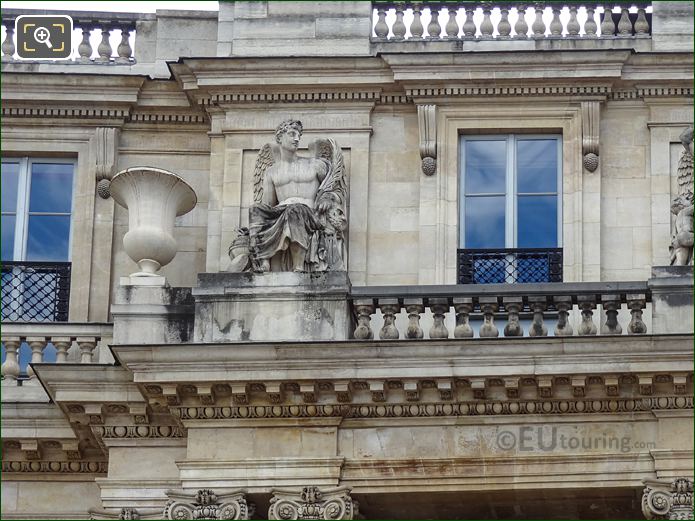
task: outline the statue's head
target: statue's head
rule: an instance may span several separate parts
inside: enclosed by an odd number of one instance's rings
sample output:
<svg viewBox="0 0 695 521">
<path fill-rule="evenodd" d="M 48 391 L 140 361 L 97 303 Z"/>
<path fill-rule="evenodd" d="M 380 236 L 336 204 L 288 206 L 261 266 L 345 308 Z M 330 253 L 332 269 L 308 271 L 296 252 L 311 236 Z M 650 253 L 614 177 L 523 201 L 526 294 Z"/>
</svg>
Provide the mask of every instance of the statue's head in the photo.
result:
<svg viewBox="0 0 695 521">
<path fill-rule="evenodd" d="M 275 140 L 284 148 L 292 150 L 296 150 L 303 131 L 302 121 L 290 119 L 279 124 L 275 132 Z"/>
</svg>

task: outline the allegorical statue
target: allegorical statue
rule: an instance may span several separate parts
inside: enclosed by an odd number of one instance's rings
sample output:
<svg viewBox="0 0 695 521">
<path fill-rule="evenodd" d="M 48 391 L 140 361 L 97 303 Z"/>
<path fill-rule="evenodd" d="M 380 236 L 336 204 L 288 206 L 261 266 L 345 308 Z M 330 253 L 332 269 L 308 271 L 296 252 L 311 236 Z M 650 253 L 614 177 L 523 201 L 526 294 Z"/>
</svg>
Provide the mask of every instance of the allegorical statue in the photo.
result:
<svg viewBox="0 0 695 521">
<path fill-rule="evenodd" d="M 309 145 L 313 157 L 301 157 L 296 153 L 303 129 L 301 121 L 287 119 L 278 126 L 275 133 L 276 144 L 267 144 L 259 150 L 254 173 L 254 203 L 249 210 L 249 229 L 242 228 L 230 247 L 231 271 L 254 271 L 259 272 L 278 271 L 313 272 L 345 270 L 344 255 L 344 232 L 347 226 L 346 210 L 347 194 L 344 163 L 340 149 L 333 139 L 318 139 Z"/>
<path fill-rule="evenodd" d="M 673 200 L 671 206 L 671 212 L 675 217 L 674 226 L 675 230 L 671 240 L 670 251 L 670 265 L 693 265 L 693 248 L 695 236 L 694 223 L 693 167 L 693 127 L 689 126 L 679 137 L 684 148 L 679 159 L 677 176 L 678 186 L 678 194 Z"/>
</svg>

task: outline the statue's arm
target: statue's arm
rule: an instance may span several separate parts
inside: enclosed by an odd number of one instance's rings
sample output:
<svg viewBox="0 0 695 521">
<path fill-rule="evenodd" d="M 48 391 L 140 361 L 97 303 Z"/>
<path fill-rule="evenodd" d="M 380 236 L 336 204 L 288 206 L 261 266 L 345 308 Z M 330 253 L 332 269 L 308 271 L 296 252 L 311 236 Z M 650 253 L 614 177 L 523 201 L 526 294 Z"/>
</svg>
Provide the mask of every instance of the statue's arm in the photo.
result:
<svg viewBox="0 0 695 521">
<path fill-rule="evenodd" d="M 263 190 L 262 203 L 273 207 L 278 204 L 277 194 L 276 193 L 274 184 L 272 180 L 272 176 L 271 172 L 266 171 L 263 181 Z"/>
</svg>

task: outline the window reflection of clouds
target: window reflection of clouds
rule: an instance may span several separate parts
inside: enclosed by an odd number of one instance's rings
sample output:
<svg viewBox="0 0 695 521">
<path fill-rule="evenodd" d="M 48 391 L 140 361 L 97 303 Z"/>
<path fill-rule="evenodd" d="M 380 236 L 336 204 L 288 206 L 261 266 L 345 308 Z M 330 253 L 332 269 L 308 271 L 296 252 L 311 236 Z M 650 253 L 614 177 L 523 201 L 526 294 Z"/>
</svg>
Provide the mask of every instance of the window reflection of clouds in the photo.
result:
<svg viewBox="0 0 695 521">
<path fill-rule="evenodd" d="M 2 260 L 12 260 L 14 251 L 14 241 L 16 218 L 15 216 L 2 216 L 2 240 L 1 244 L 2 254 Z"/>
<path fill-rule="evenodd" d="M 557 140 L 518 140 L 517 145 L 517 191 L 522 193 L 557 192 Z"/>
<path fill-rule="evenodd" d="M 482 141 L 467 141 L 465 152 L 466 171 L 465 182 L 465 189 L 467 194 L 484 193 L 505 193 L 506 152 L 506 141 L 480 140 Z"/>
<path fill-rule="evenodd" d="M 33 163 L 32 171 L 29 212 L 54 212 L 67 213 L 71 212 L 72 196 L 72 164 Z"/>
<path fill-rule="evenodd" d="M 505 246 L 505 205 L 504 196 L 492 196 L 488 197 L 472 197 L 466 198 L 465 218 L 466 226 L 466 248 L 497 248 Z"/>
<path fill-rule="evenodd" d="M 29 217 L 29 227 L 26 260 L 41 261 L 63 261 L 67 259 L 69 255 L 68 246 L 69 242 L 70 220 L 70 216 L 41 216 L 33 215 Z"/>
<path fill-rule="evenodd" d="M 553 195 L 547 196 L 519 196 L 518 201 L 518 229 L 517 234 L 518 248 L 548 248 L 557 246 L 557 197 Z"/>
<path fill-rule="evenodd" d="M 19 167 L 18 163 L 8 163 L 2 162 L 1 181 L 1 206 L 2 212 L 15 212 L 16 210 L 18 186 Z"/>
</svg>

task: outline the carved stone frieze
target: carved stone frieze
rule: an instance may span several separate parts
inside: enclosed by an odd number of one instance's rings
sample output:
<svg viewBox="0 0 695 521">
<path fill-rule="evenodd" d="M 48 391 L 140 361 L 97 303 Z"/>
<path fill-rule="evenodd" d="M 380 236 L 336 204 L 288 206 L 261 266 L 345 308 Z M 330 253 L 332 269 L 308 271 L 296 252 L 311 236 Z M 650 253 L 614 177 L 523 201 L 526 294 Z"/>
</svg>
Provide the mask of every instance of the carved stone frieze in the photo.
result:
<svg viewBox="0 0 695 521">
<path fill-rule="evenodd" d="M 355 506 L 350 494 L 350 488 L 345 487 L 322 490 L 316 487 L 308 486 L 300 490 L 282 489 L 273 489 L 268 514 L 268 519 L 273 520 L 350 520 L 356 518 Z"/>
<path fill-rule="evenodd" d="M 167 491 L 166 495 L 169 499 L 162 514 L 163 519 L 172 520 L 189 519 L 224 520 L 250 520 L 256 510 L 252 504 L 247 504 L 245 491 L 239 490 L 223 494 L 218 494 L 208 489 L 201 489 L 194 493 L 182 491 Z"/>
<path fill-rule="evenodd" d="M 100 438 L 105 439 L 123 439 L 130 438 L 134 439 L 153 438 L 180 438 L 185 437 L 185 429 L 179 426 L 165 425 L 101 425 L 92 427 L 92 431 Z"/>
<path fill-rule="evenodd" d="M 686 520 L 693 519 L 693 482 L 692 478 L 679 477 L 672 481 L 654 480 L 644 480 L 645 486 L 642 498 L 642 509 L 644 516 L 648 519 Z"/>
<path fill-rule="evenodd" d="M 45 473 L 68 474 L 78 473 L 81 474 L 106 474 L 108 466 L 108 461 L 73 460 L 65 461 L 24 461 L 2 460 L 2 472 L 13 473 Z"/>
<path fill-rule="evenodd" d="M 675 409 L 688 410 L 693 408 L 693 398 L 689 396 L 659 396 L 636 398 L 605 398 L 599 399 L 575 397 L 571 399 L 501 400 L 474 401 L 451 403 L 369 403 L 335 404 L 257 405 L 252 406 L 176 407 L 171 410 L 182 420 L 215 420 L 257 418 L 297 418 L 320 417 L 364 418 L 423 417 L 534 414 L 585 414 L 631 412 Z"/>
</svg>

